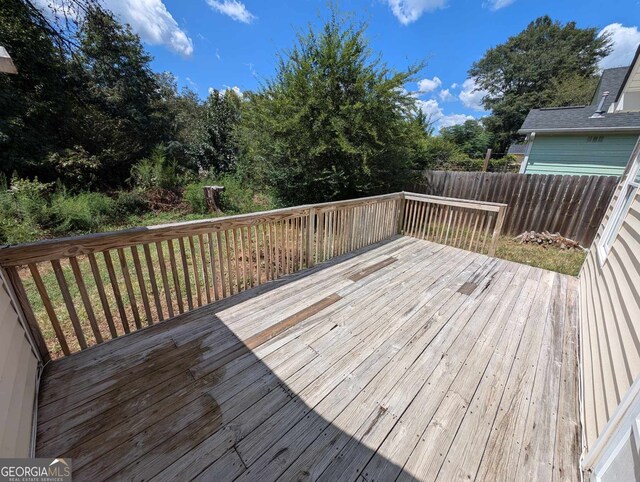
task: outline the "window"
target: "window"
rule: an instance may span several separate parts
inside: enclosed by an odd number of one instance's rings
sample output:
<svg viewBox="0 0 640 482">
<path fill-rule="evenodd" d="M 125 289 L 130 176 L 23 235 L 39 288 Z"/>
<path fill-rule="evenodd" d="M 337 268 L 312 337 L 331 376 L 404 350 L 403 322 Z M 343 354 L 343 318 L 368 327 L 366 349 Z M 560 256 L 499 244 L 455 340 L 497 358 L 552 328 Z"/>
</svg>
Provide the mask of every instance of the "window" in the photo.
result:
<svg viewBox="0 0 640 482">
<path fill-rule="evenodd" d="M 598 253 L 601 265 L 603 265 L 608 255 L 631 205 L 640 187 L 640 153 L 637 148 L 634 152 L 635 158 L 621 189 L 620 194 L 598 244 Z"/>
</svg>

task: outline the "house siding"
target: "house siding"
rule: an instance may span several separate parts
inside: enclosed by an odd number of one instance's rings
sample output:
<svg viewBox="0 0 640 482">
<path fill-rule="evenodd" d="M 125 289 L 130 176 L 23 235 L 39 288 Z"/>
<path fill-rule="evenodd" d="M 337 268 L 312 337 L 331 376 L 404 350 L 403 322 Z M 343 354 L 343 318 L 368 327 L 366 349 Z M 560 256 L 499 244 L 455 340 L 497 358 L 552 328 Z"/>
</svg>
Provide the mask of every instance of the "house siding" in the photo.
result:
<svg viewBox="0 0 640 482">
<path fill-rule="evenodd" d="M 38 360 L 34 353 L 1 278 L 0 279 L 0 458 L 17 457 L 28 457 L 30 453 L 33 415 L 37 376 Z"/>
<path fill-rule="evenodd" d="M 624 171 L 638 138 L 638 134 L 614 135 L 593 134 L 604 136 L 602 142 L 588 142 L 589 135 L 546 135 L 537 133 L 531 148 L 525 173 L 532 174 L 602 175 L 620 176 Z"/>
<path fill-rule="evenodd" d="M 587 450 L 592 447 L 634 381 L 640 374 L 640 195 L 637 194 L 623 223 L 604 265 L 600 266 L 596 246 L 620 192 L 619 185 L 600 228 L 599 232 L 579 275 L 581 350 L 583 381 L 584 428 Z"/>
</svg>

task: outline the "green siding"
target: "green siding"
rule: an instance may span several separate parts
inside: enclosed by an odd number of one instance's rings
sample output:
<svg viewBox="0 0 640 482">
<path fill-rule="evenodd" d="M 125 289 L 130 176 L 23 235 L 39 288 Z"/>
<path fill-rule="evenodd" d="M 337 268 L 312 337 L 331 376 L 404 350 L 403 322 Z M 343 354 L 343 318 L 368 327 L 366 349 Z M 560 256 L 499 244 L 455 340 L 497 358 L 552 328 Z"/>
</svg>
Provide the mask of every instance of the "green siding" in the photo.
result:
<svg viewBox="0 0 640 482">
<path fill-rule="evenodd" d="M 532 145 L 527 166 L 525 172 L 529 174 L 560 174 L 583 175 L 610 175 L 621 176 L 628 162 L 638 138 L 638 134 L 618 135 L 593 134 L 603 136 L 602 142 L 588 142 L 589 135 L 555 136 L 537 134 Z"/>
</svg>

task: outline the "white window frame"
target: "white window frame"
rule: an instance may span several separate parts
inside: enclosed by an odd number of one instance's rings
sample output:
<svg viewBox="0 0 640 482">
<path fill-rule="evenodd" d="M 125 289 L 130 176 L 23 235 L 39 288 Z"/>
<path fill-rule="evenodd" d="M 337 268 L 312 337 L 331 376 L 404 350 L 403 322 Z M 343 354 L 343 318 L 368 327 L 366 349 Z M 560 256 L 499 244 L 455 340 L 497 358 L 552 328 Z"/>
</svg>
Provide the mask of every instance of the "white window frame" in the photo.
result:
<svg viewBox="0 0 640 482">
<path fill-rule="evenodd" d="M 604 265 L 625 219 L 631 205 L 640 189 L 640 139 L 633 153 L 633 161 L 622 185 L 620 193 L 602 234 L 598 241 L 597 249 L 600 266 Z"/>
</svg>

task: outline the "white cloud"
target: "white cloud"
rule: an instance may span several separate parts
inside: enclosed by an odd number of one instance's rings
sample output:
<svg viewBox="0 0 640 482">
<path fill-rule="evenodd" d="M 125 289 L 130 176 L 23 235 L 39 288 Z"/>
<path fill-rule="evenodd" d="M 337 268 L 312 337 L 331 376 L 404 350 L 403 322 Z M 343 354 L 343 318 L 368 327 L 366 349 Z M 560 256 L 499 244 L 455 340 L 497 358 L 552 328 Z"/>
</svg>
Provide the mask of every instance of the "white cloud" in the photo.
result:
<svg viewBox="0 0 640 482">
<path fill-rule="evenodd" d="M 236 0 L 207 0 L 208 5 L 215 10 L 230 17 L 234 20 L 248 24 L 257 18 L 257 17 L 250 12 L 243 3 Z"/>
<path fill-rule="evenodd" d="M 487 92 L 478 88 L 474 80 L 470 78 L 465 80 L 462 86 L 462 90 L 459 95 L 459 98 L 465 107 L 479 111 L 485 111 L 482 102 L 483 97 L 487 95 Z"/>
<path fill-rule="evenodd" d="M 241 98 L 243 97 L 243 93 L 241 89 L 237 86 L 230 87 L 225 85 L 224 85 L 222 89 L 219 89 L 219 93 L 223 94 L 227 91 L 233 91 L 237 96 Z M 208 92 L 210 94 L 212 94 L 216 89 L 212 88 L 214 87 L 209 87 Z"/>
<path fill-rule="evenodd" d="M 139 35 L 143 41 L 153 45 L 164 45 L 176 52 L 186 57 L 191 56 L 193 52 L 193 42 L 180 27 L 167 9 L 162 0 L 105 0 L 103 5 L 114 13 L 121 21 L 130 25 L 133 31 Z M 55 19 L 60 17 L 68 5 L 57 0 L 36 0 L 36 5 L 47 15 Z M 79 15 L 79 10 L 71 9 L 65 12 L 76 19 Z"/>
<path fill-rule="evenodd" d="M 490 10 L 491 10 L 495 11 L 508 6 L 512 4 L 516 0 L 489 0 L 486 4 Z"/>
<path fill-rule="evenodd" d="M 450 127 L 450 126 L 463 124 L 466 121 L 475 119 L 472 115 L 458 114 L 449 114 L 451 115 L 446 115 L 440 118 L 439 123 L 439 129 L 446 127 Z"/>
<path fill-rule="evenodd" d="M 640 32 L 637 26 L 625 27 L 619 23 L 613 23 L 605 27 L 600 31 L 599 35 L 608 34 L 612 42 L 613 49 L 611 53 L 601 61 L 599 65 L 602 69 L 614 67 L 629 66 L 637 48 L 640 43 Z"/>
<path fill-rule="evenodd" d="M 438 94 L 439 99 L 444 102 L 453 101 L 456 97 L 451 93 L 449 89 L 442 89 Z"/>
<path fill-rule="evenodd" d="M 435 99 L 430 99 L 428 100 L 418 100 L 418 106 L 430 122 L 434 124 L 438 130 L 444 127 L 461 124 L 467 120 L 474 119 L 474 116 L 463 114 L 444 114 L 443 110 Z"/>
<path fill-rule="evenodd" d="M 435 99 L 430 99 L 428 100 L 418 100 L 417 102 L 420 109 L 430 121 L 435 122 L 442 118 L 444 114 L 441 108 L 438 103 Z"/>
<path fill-rule="evenodd" d="M 386 0 L 394 15 L 403 25 L 407 25 L 415 21 L 422 16 L 423 13 L 437 10 L 445 7 L 448 0 Z"/>
<path fill-rule="evenodd" d="M 167 9 L 162 0 L 105 0 L 105 6 L 111 10 L 125 22 L 131 25 L 132 29 L 147 43 L 152 44 L 166 45 L 172 50 L 186 57 L 193 55 L 193 42 L 180 27 Z"/>
<path fill-rule="evenodd" d="M 229 90 L 234 92 L 237 96 L 241 98 L 243 97 L 243 93 L 239 87 L 237 86 L 230 87 L 225 85 L 222 91 L 223 93 Z"/>
<path fill-rule="evenodd" d="M 420 92 L 425 93 L 430 92 L 435 90 L 442 85 L 442 81 L 435 75 L 432 80 L 427 78 L 422 80 L 418 82 L 418 88 Z"/>
</svg>

